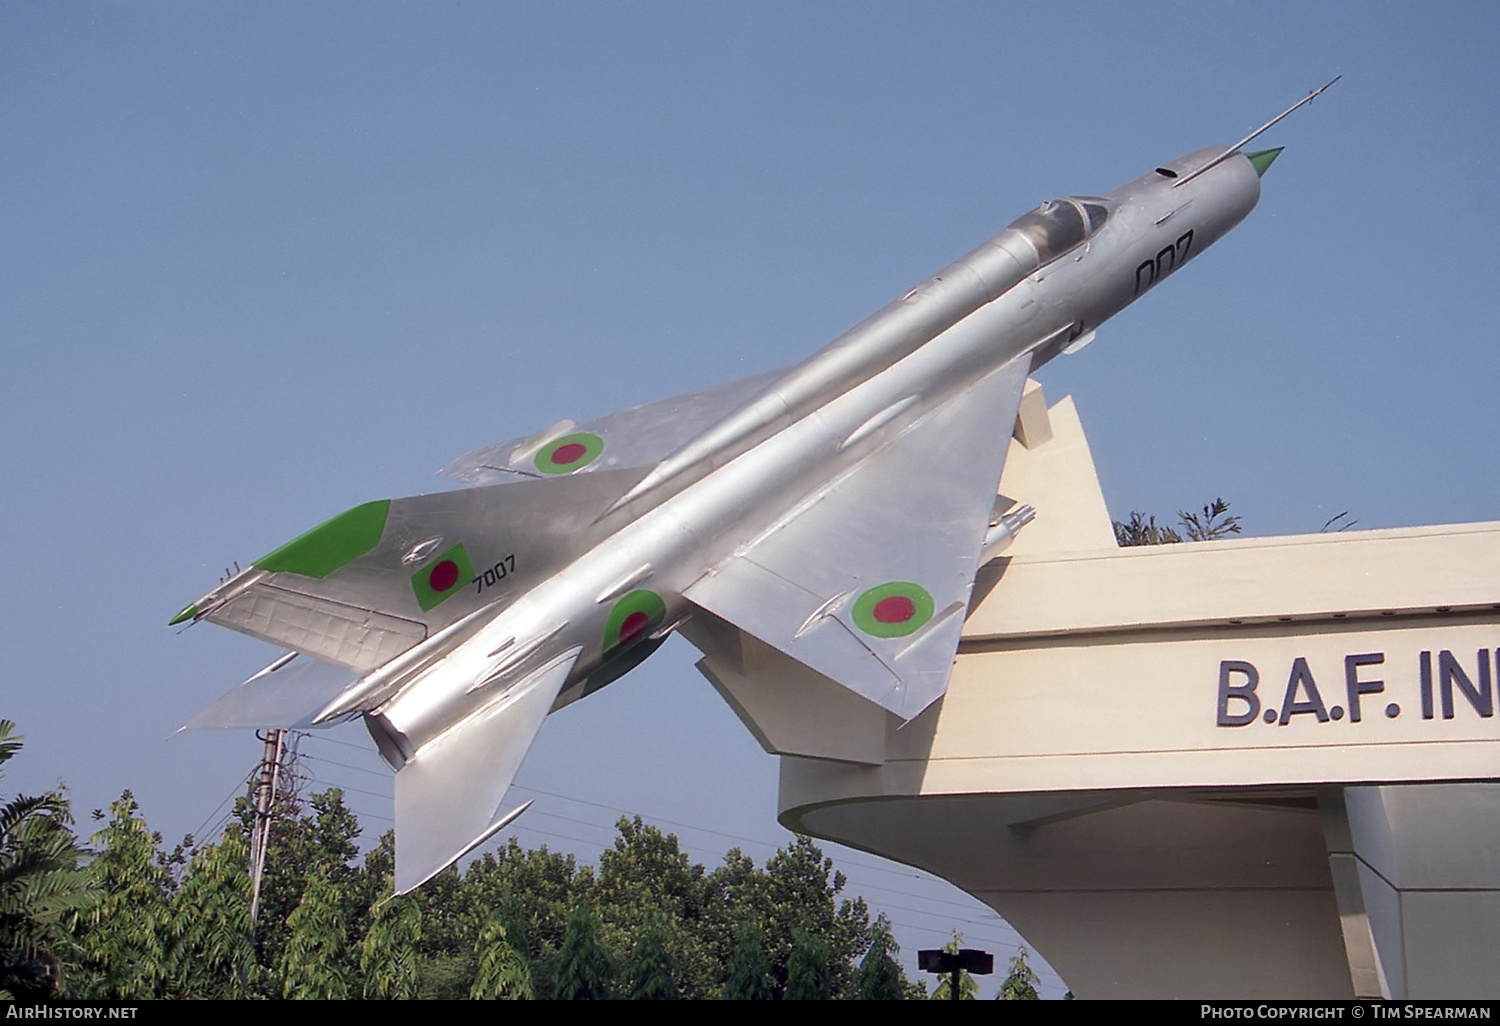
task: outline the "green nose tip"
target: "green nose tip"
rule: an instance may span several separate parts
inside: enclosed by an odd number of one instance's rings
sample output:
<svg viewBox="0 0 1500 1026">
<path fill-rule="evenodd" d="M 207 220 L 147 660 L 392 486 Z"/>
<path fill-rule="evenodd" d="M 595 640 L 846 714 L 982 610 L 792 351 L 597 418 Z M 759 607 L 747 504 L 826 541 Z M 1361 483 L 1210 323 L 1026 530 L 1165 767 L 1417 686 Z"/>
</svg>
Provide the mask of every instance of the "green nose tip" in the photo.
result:
<svg viewBox="0 0 1500 1026">
<path fill-rule="evenodd" d="M 1284 147 L 1273 148 L 1246 154 L 1254 167 L 1258 176 L 1263 176 L 1268 169 L 1282 152 Z"/>
</svg>

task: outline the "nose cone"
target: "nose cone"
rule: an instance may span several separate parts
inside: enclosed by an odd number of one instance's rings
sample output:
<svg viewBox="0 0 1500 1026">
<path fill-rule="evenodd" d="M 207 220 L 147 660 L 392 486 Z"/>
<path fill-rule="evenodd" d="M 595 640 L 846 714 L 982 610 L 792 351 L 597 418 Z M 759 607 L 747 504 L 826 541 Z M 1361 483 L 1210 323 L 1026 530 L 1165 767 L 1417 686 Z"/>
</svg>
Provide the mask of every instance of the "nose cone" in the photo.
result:
<svg viewBox="0 0 1500 1026">
<path fill-rule="evenodd" d="M 1255 169 L 1258 176 L 1263 176 L 1268 169 L 1282 152 L 1284 147 L 1273 148 L 1246 154 Z"/>
</svg>

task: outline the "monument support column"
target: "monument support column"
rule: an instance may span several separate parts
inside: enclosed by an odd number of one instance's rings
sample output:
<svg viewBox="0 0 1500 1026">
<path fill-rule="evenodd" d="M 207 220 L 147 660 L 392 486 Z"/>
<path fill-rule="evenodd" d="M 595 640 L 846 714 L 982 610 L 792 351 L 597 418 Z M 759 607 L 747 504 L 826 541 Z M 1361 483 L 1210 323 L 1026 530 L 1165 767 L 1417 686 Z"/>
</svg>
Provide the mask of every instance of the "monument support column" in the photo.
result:
<svg viewBox="0 0 1500 1026">
<path fill-rule="evenodd" d="M 1478 982 L 1494 979 L 1496 951 L 1500 951 L 1500 785 L 1449 784 L 1352 787 L 1326 790 L 1320 797 L 1342 928 L 1357 996 L 1390 998 L 1493 997 L 1495 987 Z"/>
</svg>

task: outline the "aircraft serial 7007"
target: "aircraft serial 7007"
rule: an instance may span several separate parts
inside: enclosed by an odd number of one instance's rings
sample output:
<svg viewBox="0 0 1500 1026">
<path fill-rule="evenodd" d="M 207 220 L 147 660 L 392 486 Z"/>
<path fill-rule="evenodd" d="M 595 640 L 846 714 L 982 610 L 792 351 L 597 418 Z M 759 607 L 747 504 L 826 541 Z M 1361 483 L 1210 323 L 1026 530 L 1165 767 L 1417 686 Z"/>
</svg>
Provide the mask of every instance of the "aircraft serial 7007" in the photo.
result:
<svg viewBox="0 0 1500 1026">
<path fill-rule="evenodd" d="M 292 650 L 189 721 L 192 727 L 310 727 L 361 715 L 382 755 L 395 769 L 396 889 L 408 892 L 462 856 L 524 811 L 500 812 L 502 800 L 547 713 L 596 690 L 640 663 L 677 627 L 706 650 L 728 630 L 750 634 L 906 721 L 945 693 L 977 569 L 1000 552 L 1033 513 L 996 495 L 1025 380 L 1035 367 L 1089 343 L 1096 328 L 1233 228 L 1258 203 L 1261 176 L 1281 150 L 1243 151 L 1248 142 L 1325 89 L 1326 84 L 1238 143 L 1190 153 L 1101 196 L 1072 196 L 1044 203 L 797 365 L 471 452 L 443 470 L 467 489 L 361 504 L 267 554 L 184 609 L 171 621 L 208 620 Z"/>
</svg>

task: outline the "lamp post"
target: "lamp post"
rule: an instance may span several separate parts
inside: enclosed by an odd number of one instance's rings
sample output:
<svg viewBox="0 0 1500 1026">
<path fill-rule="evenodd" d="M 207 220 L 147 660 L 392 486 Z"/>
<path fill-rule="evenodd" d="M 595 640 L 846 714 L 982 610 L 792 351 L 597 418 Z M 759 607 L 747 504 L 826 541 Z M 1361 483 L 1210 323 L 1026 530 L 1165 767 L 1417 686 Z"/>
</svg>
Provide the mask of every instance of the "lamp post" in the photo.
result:
<svg viewBox="0 0 1500 1026">
<path fill-rule="evenodd" d="M 927 949 L 918 951 L 918 964 L 921 971 L 939 974 L 950 974 L 950 1000 L 960 1000 L 959 984 L 961 973 L 966 971 L 971 975 L 988 975 L 994 972 L 994 959 L 991 953 L 976 949 L 960 949 L 956 951 L 941 949 Z"/>
</svg>

